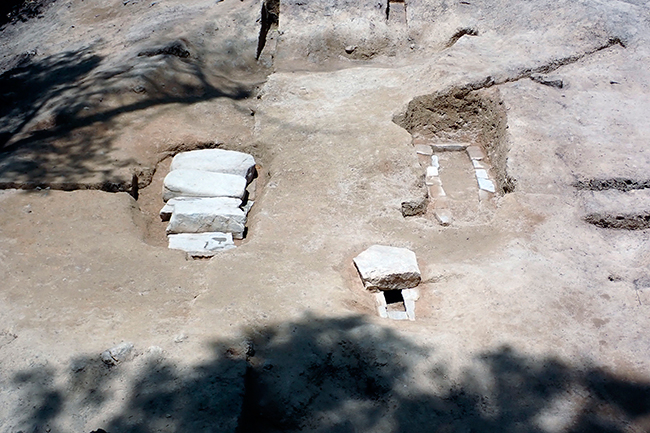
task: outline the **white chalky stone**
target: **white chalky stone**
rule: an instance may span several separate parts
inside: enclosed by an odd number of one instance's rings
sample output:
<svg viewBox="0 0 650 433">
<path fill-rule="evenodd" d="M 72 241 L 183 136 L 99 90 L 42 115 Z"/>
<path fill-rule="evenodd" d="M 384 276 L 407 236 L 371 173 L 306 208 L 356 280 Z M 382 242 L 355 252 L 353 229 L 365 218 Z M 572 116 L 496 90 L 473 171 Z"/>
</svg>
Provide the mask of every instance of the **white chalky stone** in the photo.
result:
<svg viewBox="0 0 650 433">
<path fill-rule="evenodd" d="M 245 196 L 247 182 L 245 178 L 237 175 L 211 172 L 199 170 L 178 169 L 170 172 L 164 179 L 163 192 L 163 200 L 167 201 L 172 198 L 179 197 L 231 197 L 241 199 Z"/>
<path fill-rule="evenodd" d="M 484 169 L 476 169 L 475 172 L 477 179 L 489 179 L 489 177 L 487 171 Z"/>
<path fill-rule="evenodd" d="M 433 151 L 431 145 L 417 144 L 415 147 L 416 153 L 419 154 L 425 155 L 427 156 L 432 155 Z"/>
<path fill-rule="evenodd" d="M 477 178 L 479 187 L 479 189 L 494 193 L 495 192 L 495 188 L 494 183 L 490 180 L 489 179 Z"/>
<path fill-rule="evenodd" d="M 452 220 L 452 216 L 451 212 L 447 209 L 436 209 L 435 212 L 435 216 L 439 223 L 443 226 L 447 226 L 451 224 Z"/>
<path fill-rule="evenodd" d="M 431 158 L 431 166 L 437 168 L 435 169 L 439 169 L 439 159 L 438 155 L 432 155 Z"/>
<path fill-rule="evenodd" d="M 189 233 L 220 232 L 233 233 L 234 238 L 242 238 L 246 222 L 246 213 L 240 208 L 241 200 L 228 197 L 216 197 L 214 198 L 197 198 L 190 200 L 175 201 L 170 221 L 166 229 L 167 233 Z"/>
<path fill-rule="evenodd" d="M 434 185 L 438 184 L 437 180 L 439 175 L 438 168 L 432 166 L 428 166 L 426 172 L 426 177 L 425 181 L 426 185 Z"/>
<path fill-rule="evenodd" d="M 168 236 L 169 246 L 170 249 L 175 249 L 184 251 L 193 256 L 202 257 L 209 257 L 214 255 L 218 252 L 235 248 L 231 233 L 226 233 L 213 232 L 209 233 L 189 233 L 173 234 Z"/>
<path fill-rule="evenodd" d="M 170 168 L 171 171 L 181 169 L 186 169 L 207 171 L 237 175 L 245 178 L 249 181 L 252 180 L 255 169 L 255 159 L 250 155 L 245 153 L 234 151 L 218 149 L 202 149 L 177 154 L 173 159 Z"/>
<path fill-rule="evenodd" d="M 415 253 L 407 249 L 402 248 L 378 245 L 373 245 L 353 259 L 359 273 L 366 288 L 370 290 L 384 290 L 407 289 L 417 286 L 421 280 L 421 275 L 417 263 Z"/>
<path fill-rule="evenodd" d="M 461 151 L 466 149 L 470 145 L 467 143 L 441 143 L 437 144 L 432 144 L 432 147 L 433 151 Z"/>
<path fill-rule="evenodd" d="M 477 169 L 484 169 L 487 167 L 482 162 L 478 160 L 473 159 L 471 160 L 474 168 Z"/>
<path fill-rule="evenodd" d="M 481 160 L 485 158 L 485 156 L 482 149 L 478 146 L 468 146 L 466 150 L 471 160 Z"/>
</svg>

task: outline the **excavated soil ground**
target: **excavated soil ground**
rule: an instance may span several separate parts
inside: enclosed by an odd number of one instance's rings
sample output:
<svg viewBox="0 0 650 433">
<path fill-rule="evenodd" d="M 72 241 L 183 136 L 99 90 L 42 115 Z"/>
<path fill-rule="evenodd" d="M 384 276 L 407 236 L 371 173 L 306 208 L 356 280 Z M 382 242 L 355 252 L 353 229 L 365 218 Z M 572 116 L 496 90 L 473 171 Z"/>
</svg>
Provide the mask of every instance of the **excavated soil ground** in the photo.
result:
<svg viewBox="0 0 650 433">
<path fill-rule="evenodd" d="M 317 432 L 494 431 L 577 432 L 637 432 L 650 430 L 650 242 L 647 226 L 602 228 L 589 215 L 609 221 L 621 214 L 642 222 L 650 209 L 647 169 L 650 165 L 648 5 L 643 2 L 467 2 L 408 1 L 402 18 L 399 2 L 390 2 L 393 18 L 373 2 L 279 2 L 279 23 L 262 17 L 262 4 L 251 0 L 213 2 L 56 0 L 38 18 L 7 25 L 2 30 L 0 192 L 0 431 L 4 432 L 305 431 Z M 252 153 L 261 168 L 247 238 L 235 249 L 206 260 L 190 260 L 165 246 L 161 185 L 172 153 L 201 147 L 219 147 Z M 443 141 L 468 139 L 485 146 L 500 191 L 489 203 L 479 204 L 471 165 L 465 153 L 441 155 L 441 175 L 459 219 L 442 228 L 430 213 L 404 218 L 400 204 L 425 198 L 424 175 L 411 141 L 417 133 Z M 374 243 L 410 248 L 416 253 L 423 278 L 414 323 L 379 319 L 372 295 L 364 291 L 351 259 Z M 123 342 L 134 343 L 130 355 L 111 368 L 101 361 L 100 353 Z M 544 85 L 528 78 L 535 72 L 560 77 L 563 88 Z M 259 54 L 261 26 L 268 26 L 265 45 Z"/>
</svg>

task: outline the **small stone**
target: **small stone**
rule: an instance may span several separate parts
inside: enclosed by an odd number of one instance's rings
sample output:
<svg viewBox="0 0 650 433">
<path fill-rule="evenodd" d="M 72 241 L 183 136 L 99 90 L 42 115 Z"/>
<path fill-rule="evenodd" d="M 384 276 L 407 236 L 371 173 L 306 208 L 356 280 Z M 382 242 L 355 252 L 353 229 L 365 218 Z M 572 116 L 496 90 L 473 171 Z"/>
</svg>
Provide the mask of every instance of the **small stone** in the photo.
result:
<svg viewBox="0 0 650 433">
<path fill-rule="evenodd" d="M 345 52 L 348 54 L 350 54 L 354 52 L 357 48 L 357 46 L 351 45 L 345 47 Z"/>
<path fill-rule="evenodd" d="M 425 184 L 429 186 L 439 184 L 439 173 L 438 168 L 432 166 L 428 166 L 426 172 Z"/>
<path fill-rule="evenodd" d="M 235 248 L 232 235 L 231 233 L 212 232 L 210 233 L 185 233 L 168 235 L 169 249 L 175 249 L 187 252 L 191 257 L 210 257 L 219 252 Z"/>
<path fill-rule="evenodd" d="M 388 318 L 387 307 L 386 300 L 384 295 L 383 292 L 379 292 L 375 294 L 377 305 L 378 313 L 380 317 L 384 318 Z"/>
<path fill-rule="evenodd" d="M 493 193 L 495 193 L 495 188 L 494 183 L 490 180 L 489 179 L 477 178 L 479 187 L 479 189 L 487 191 Z"/>
<path fill-rule="evenodd" d="M 533 81 L 543 85 L 560 89 L 564 87 L 564 84 L 562 78 L 556 75 L 532 74 L 530 77 Z"/>
<path fill-rule="evenodd" d="M 436 168 L 439 169 L 439 157 L 436 155 L 432 155 L 431 158 L 431 166 Z"/>
<path fill-rule="evenodd" d="M 417 263 L 415 253 L 405 248 L 377 245 L 373 245 L 353 259 L 359 273 L 366 289 L 374 291 L 379 290 L 391 290 L 412 288 L 418 285 L 421 280 L 421 275 Z"/>
<path fill-rule="evenodd" d="M 177 169 L 170 172 L 164 179 L 163 192 L 163 199 L 165 202 L 172 198 L 181 197 L 230 197 L 243 199 L 246 193 L 246 179 L 242 176 L 198 170 L 182 169 Z"/>
<path fill-rule="evenodd" d="M 435 212 L 435 216 L 439 223 L 443 226 L 448 226 L 451 224 L 452 220 L 452 216 L 451 212 L 447 209 L 436 209 Z"/>
<path fill-rule="evenodd" d="M 462 151 L 466 149 L 469 145 L 468 143 L 440 143 L 436 144 L 432 144 L 432 147 L 433 151 Z"/>
<path fill-rule="evenodd" d="M 198 170 L 237 175 L 246 178 L 249 183 L 255 175 L 256 171 L 254 158 L 250 155 L 245 153 L 235 151 L 219 149 L 200 149 L 177 154 L 172 160 L 170 171 L 181 169 Z"/>
<path fill-rule="evenodd" d="M 489 177 L 487 171 L 484 169 L 476 169 L 475 172 L 477 179 L 489 179 Z"/>
<path fill-rule="evenodd" d="M 481 160 L 485 158 L 485 155 L 483 151 L 479 146 L 474 145 L 466 147 L 466 151 L 471 160 Z"/>
<path fill-rule="evenodd" d="M 429 199 L 425 197 L 421 200 L 407 201 L 401 203 L 401 212 L 404 217 L 421 215 L 425 213 L 428 206 Z"/>
<path fill-rule="evenodd" d="M 416 144 L 415 147 L 416 153 L 422 155 L 431 156 L 433 153 L 432 147 L 430 145 L 420 144 Z"/>
<path fill-rule="evenodd" d="M 188 233 L 219 232 L 232 233 L 235 238 L 243 237 L 246 221 L 246 214 L 240 207 L 242 200 L 228 197 L 212 197 L 208 198 L 198 198 L 186 200 L 174 201 L 173 212 L 166 230 L 167 234 L 178 233 Z"/>
<path fill-rule="evenodd" d="M 254 204 L 254 201 L 250 200 L 249 199 L 246 203 L 241 206 L 241 208 L 246 216 L 247 216 L 251 209 Z"/>
<path fill-rule="evenodd" d="M 100 357 L 104 363 L 110 366 L 113 366 L 130 358 L 134 347 L 133 343 L 127 342 L 123 342 L 116 346 L 101 353 Z"/>
</svg>

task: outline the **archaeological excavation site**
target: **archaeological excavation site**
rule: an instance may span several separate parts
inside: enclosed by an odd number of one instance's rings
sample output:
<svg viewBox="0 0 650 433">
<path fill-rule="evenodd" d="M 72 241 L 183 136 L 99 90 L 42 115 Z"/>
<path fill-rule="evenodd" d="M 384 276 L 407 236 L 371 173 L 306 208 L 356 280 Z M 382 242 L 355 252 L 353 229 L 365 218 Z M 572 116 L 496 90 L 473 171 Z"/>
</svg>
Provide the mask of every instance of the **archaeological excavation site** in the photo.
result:
<svg viewBox="0 0 650 433">
<path fill-rule="evenodd" d="M 650 431 L 650 17 L 650 3 L 639 0 L 7 0 L 0 11 L 0 433 L 309 432 L 637 433 Z"/>
</svg>

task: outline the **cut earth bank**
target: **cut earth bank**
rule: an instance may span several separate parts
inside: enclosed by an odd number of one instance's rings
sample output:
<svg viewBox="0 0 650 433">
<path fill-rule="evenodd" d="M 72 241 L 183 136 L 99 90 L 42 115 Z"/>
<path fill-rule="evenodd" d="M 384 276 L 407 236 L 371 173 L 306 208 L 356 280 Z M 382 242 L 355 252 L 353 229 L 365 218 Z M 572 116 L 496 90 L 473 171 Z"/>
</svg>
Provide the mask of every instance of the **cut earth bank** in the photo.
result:
<svg viewBox="0 0 650 433">
<path fill-rule="evenodd" d="M 448 2 L 429 0 L 398 2 L 270 2 L 225 0 L 221 2 L 57 0 L 39 18 L 9 25 L 2 30 L 2 144 L 0 182 L 7 189 L 0 194 L 0 390 L 0 431 L 8 431 L 322 431 L 644 431 L 650 429 L 650 337 L 650 287 L 647 212 L 649 109 L 649 7 L 642 1 L 530 1 Z M 215 147 L 251 153 L 260 166 L 259 195 L 248 219 L 249 235 L 239 246 L 207 261 L 187 261 L 182 253 L 166 249 L 163 224 L 157 217 L 170 156 L 182 150 Z M 422 275 L 414 322 L 393 322 L 377 317 L 372 295 L 364 290 L 351 259 L 374 243 L 414 250 Z M 480 203 L 472 182 L 471 162 L 441 153 L 440 175 L 455 220 L 442 228 L 430 210 L 404 218 L 401 203 L 422 203 L 427 194 L 423 170 L 411 141 L 418 136 L 437 142 L 470 141 L 486 149 L 498 192 Z M 128 341 L 135 347 L 112 368 L 103 363 L 100 352 Z M 606 221 L 633 221 L 622 231 Z"/>
</svg>

